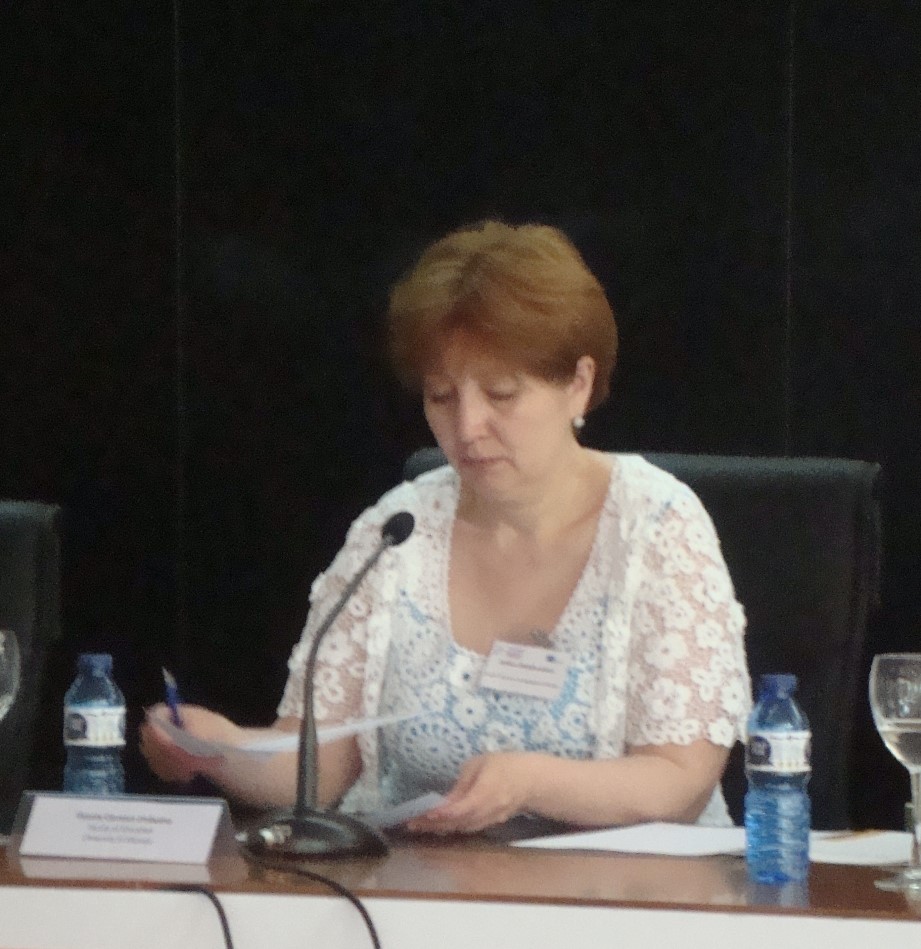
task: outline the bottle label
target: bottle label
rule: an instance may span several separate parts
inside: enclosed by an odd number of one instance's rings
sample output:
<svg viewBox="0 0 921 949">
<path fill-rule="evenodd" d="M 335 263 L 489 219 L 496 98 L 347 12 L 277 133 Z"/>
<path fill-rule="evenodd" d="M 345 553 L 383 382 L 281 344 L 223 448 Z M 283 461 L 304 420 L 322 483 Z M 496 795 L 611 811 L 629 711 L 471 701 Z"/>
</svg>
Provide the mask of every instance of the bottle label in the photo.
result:
<svg viewBox="0 0 921 949">
<path fill-rule="evenodd" d="M 91 747 L 125 746 L 126 718 L 125 707 L 64 706 L 63 744 L 70 746 Z"/>
<path fill-rule="evenodd" d="M 749 734 L 746 750 L 746 768 L 753 771 L 780 773 L 798 773 L 810 771 L 811 735 L 810 731 L 785 731 Z"/>
</svg>

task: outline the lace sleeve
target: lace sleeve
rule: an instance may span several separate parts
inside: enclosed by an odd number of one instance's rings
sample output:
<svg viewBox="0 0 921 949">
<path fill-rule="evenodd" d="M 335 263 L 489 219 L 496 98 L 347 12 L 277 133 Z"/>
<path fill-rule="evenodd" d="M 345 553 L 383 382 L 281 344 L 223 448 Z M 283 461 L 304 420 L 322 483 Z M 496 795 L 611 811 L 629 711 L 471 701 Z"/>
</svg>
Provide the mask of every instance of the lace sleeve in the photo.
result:
<svg viewBox="0 0 921 949">
<path fill-rule="evenodd" d="M 367 654 L 367 622 L 372 610 L 375 595 L 373 570 L 363 581 L 323 640 L 317 658 L 314 699 L 317 724 L 336 724 L 359 715 Z M 380 528 L 370 523 L 368 518 L 360 518 L 351 527 L 345 544 L 327 571 L 317 577 L 311 588 L 309 613 L 301 639 L 293 649 L 288 662 L 289 676 L 277 711 L 279 716 L 302 716 L 304 673 L 310 646 L 318 626 L 330 612 L 347 584 L 372 552 L 380 534 Z"/>
<path fill-rule="evenodd" d="M 644 557 L 643 576 L 632 617 L 633 631 L 629 661 L 626 737 L 627 745 L 688 744 L 700 738 L 728 747 L 736 741 L 750 704 L 750 687 L 743 641 L 745 622 L 742 607 L 738 604 L 713 525 L 698 498 L 685 487 L 664 505 L 657 519 Z"/>
</svg>

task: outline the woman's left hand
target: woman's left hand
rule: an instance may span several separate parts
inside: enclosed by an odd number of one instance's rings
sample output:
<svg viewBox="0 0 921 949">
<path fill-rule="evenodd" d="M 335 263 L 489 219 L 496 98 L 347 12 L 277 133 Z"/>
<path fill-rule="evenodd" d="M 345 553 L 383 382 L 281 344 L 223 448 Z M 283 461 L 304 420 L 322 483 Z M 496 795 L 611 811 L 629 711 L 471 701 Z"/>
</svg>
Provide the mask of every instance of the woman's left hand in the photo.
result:
<svg viewBox="0 0 921 949">
<path fill-rule="evenodd" d="M 462 768 L 457 781 L 440 806 L 406 823 L 408 831 L 442 834 L 476 832 L 526 813 L 585 827 L 622 825 L 651 821 L 693 822 L 700 815 L 720 778 L 729 750 L 701 738 L 687 745 L 631 746 L 623 757 L 602 759 L 569 759 L 538 752 L 495 752 L 471 758 Z"/>
<path fill-rule="evenodd" d="M 472 833 L 503 822 L 526 810 L 534 778 L 537 755 L 525 752 L 497 752 L 477 756 L 465 763 L 454 786 L 446 796 L 445 802 L 427 813 L 407 822 L 406 829 L 412 832 L 441 834 L 460 833 Z"/>
</svg>

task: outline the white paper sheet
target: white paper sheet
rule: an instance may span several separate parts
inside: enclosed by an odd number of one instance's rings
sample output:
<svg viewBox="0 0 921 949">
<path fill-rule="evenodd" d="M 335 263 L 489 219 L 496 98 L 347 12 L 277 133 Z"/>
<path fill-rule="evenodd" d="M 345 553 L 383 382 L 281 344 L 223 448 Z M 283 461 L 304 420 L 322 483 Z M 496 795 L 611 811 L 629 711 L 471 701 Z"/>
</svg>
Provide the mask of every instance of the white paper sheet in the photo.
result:
<svg viewBox="0 0 921 949">
<path fill-rule="evenodd" d="M 434 792 L 430 792 L 409 801 L 368 814 L 360 815 L 363 821 L 375 827 L 382 829 L 399 825 L 438 806 L 445 800 L 444 796 Z"/>
<path fill-rule="evenodd" d="M 912 835 L 906 832 L 888 831 L 856 831 L 852 832 L 813 832 L 810 841 L 810 858 L 813 862 L 873 866 L 901 865 L 909 863 L 912 846 Z"/>
<path fill-rule="evenodd" d="M 267 729 L 251 729 L 252 739 L 238 746 L 199 738 L 174 725 L 168 720 L 156 715 L 150 715 L 151 720 L 169 736 L 182 749 L 197 757 L 222 757 L 229 754 L 266 757 L 282 752 L 291 752 L 297 749 L 299 736 L 296 732 L 284 733 Z M 416 717 L 422 713 L 414 712 L 402 715 L 372 718 L 317 729 L 317 739 L 320 744 Z"/>
<path fill-rule="evenodd" d="M 515 846 L 561 849 L 590 849 L 628 853 L 685 856 L 699 856 L 721 854 L 740 854 L 744 852 L 745 842 L 744 827 L 713 828 L 665 823 L 648 823 L 633 826 L 530 839 L 516 842 Z"/>
<path fill-rule="evenodd" d="M 666 823 L 650 823 L 627 827 L 575 833 L 515 842 L 515 846 L 557 849 L 586 849 L 639 854 L 682 856 L 701 856 L 721 854 L 743 855 L 745 847 L 745 832 L 743 827 L 716 828 Z M 908 861 L 911 849 L 911 834 L 892 831 L 823 832 L 814 830 L 810 836 L 810 858 L 813 862 L 876 866 L 903 864 Z"/>
</svg>

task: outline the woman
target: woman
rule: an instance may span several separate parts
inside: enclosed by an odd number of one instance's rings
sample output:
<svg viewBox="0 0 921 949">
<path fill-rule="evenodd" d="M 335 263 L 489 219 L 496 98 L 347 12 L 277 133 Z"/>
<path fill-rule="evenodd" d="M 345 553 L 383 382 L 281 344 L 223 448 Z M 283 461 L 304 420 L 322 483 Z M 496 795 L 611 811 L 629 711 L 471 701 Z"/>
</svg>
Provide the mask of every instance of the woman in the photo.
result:
<svg viewBox="0 0 921 949">
<path fill-rule="evenodd" d="M 438 790 L 445 802 L 407 824 L 409 831 L 476 832 L 524 812 L 586 827 L 654 820 L 728 822 L 718 783 L 751 701 L 742 639 L 744 625 L 710 520 L 691 490 L 638 457 L 603 454 L 578 444 L 584 416 L 606 398 L 618 344 L 614 318 L 603 290 L 567 237 L 550 227 L 487 222 L 452 233 L 430 247 L 390 295 L 390 348 L 400 380 L 422 396 L 426 420 L 450 464 L 394 489 L 357 519 L 332 567 L 314 583 L 306 632 L 289 661 L 290 675 L 274 727 L 291 732 L 300 724 L 303 667 L 314 628 L 379 539 L 382 524 L 397 510 L 410 510 L 417 524 L 408 542 L 386 553 L 320 647 L 316 705 L 320 725 L 376 715 L 409 716 L 380 730 L 320 747 L 320 801 L 362 813 Z M 258 774 L 230 759 L 197 763 L 178 752 L 158 729 L 147 727 L 143 741 L 155 771 L 172 779 L 203 771 L 230 794 L 260 805 L 289 804 L 294 794 L 294 758 L 279 754 Z M 191 709 L 187 728 L 234 743 L 244 733 L 206 710 Z M 561 670 L 535 685 L 528 665 Z"/>
</svg>

